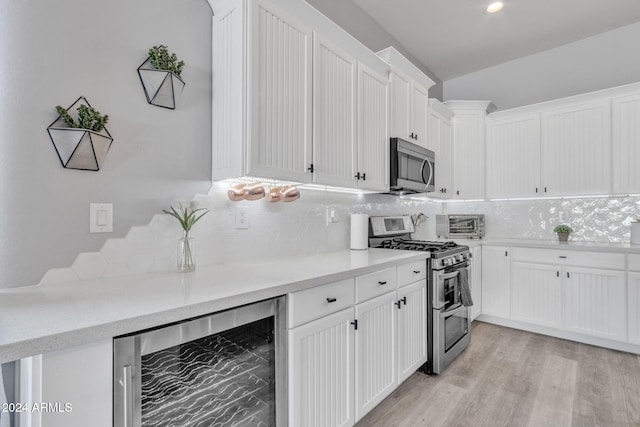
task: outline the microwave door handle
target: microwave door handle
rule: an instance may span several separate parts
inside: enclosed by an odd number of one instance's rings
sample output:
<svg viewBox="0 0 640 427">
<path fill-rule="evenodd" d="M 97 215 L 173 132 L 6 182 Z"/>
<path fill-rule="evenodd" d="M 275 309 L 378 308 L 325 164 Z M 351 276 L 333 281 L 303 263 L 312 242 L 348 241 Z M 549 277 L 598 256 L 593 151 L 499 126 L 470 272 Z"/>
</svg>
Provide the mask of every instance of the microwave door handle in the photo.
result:
<svg viewBox="0 0 640 427">
<path fill-rule="evenodd" d="M 422 177 L 424 184 L 429 185 L 433 177 L 433 167 L 431 163 L 428 158 L 425 157 L 424 161 L 423 162 L 421 170 L 422 170 Z M 425 167 L 428 163 L 429 167 L 429 177 L 425 182 L 424 175 L 424 171 Z"/>
</svg>

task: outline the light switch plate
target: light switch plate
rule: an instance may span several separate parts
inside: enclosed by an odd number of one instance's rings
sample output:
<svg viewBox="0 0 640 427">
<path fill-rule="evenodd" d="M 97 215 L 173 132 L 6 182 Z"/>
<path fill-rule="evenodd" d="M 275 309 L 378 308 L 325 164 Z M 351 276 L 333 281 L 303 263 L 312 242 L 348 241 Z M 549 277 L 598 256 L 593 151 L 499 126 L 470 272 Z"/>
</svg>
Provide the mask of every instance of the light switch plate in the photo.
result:
<svg viewBox="0 0 640 427">
<path fill-rule="evenodd" d="M 101 203 L 90 203 L 90 233 L 102 233 L 113 232 L 113 204 Z"/>
</svg>

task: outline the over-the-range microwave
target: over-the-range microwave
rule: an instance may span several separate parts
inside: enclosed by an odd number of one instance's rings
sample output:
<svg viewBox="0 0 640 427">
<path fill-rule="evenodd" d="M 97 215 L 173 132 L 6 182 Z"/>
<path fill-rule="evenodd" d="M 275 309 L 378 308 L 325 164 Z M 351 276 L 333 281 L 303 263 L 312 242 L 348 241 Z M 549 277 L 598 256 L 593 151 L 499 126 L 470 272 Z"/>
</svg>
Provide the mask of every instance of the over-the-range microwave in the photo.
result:
<svg viewBox="0 0 640 427">
<path fill-rule="evenodd" d="M 425 193 L 435 191 L 435 156 L 434 152 L 408 141 L 398 138 L 391 138 L 390 145 L 390 193 L 398 195 L 416 193 Z"/>
</svg>

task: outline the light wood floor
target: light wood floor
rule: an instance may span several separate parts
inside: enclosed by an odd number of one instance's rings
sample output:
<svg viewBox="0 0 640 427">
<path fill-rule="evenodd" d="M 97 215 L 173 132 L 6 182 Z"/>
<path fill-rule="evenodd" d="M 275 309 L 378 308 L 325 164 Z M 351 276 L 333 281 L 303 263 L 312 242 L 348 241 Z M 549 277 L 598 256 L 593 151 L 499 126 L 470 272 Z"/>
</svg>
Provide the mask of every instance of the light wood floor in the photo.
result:
<svg viewBox="0 0 640 427">
<path fill-rule="evenodd" d="M 639 356 L 497 326 L 476 321 L 473 325 L 471 345 L 440 376 L 428 376 L 418 372 L 413 375 L 376 408 L 358 423 L 356 427 L 430 426 L 640 426 L 640 360 Z"/>
</svg>

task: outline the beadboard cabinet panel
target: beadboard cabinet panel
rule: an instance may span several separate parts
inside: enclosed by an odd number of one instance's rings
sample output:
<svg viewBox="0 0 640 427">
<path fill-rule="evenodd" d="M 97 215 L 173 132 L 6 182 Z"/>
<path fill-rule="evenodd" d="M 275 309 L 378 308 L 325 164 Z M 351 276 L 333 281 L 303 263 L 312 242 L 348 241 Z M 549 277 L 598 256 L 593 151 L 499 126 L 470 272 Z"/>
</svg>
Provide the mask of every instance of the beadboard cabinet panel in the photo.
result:
<svg viewBox="0 0 640 427">
<path fill-rule="evenodd" d="M 309 168 L 312 161 L 312 33 L 310 28 L 263 0 L 254 0 L 250 5 L 248 28 L 252 29 L 249 41 L 250 63 L 248 90 L 250 97 L 248 102 L 250 127 L 247 136 L 250 162 L 248 172 L 252 176 L 278 177 L 284 180 L 306 182 L 310 180 Z"/>
<path fill-rule="evenodd" d="M 558 328 L 562 328 L 562 279 L 560 275 L 560 267 L 552 265 L 537 264 L 518 262 L 512 262 L 511 269 L 511 316 L 513 320 Z"/>
<path fill-rule="evenodd" d="M 348 187 L 353 186 L 356 168 L 356 90 L 357 64 L 356 60 L 316 33 L 314 33 L 313 118 L 313 160 L 314 168 L 313 179 L 315 183 Z"/>
<path fill-rule="evenodd" d="M 391 88 L 390 114 L 391 126 L 391 136 L 411 140 L 410 134 L 412 134 L 411 127 L 411 79 L 406 75 L 396 70 L 391 72 L 389 77 Z"/>
<path fill-rule="evenodd" d="M 565 270 L 564 284 L 565 326 L 566 330 L 618 341 L 626 341 L 627 315 L 627 295 L 625 277 L 625 272 L 619 271 L 572 267 Z"/>
<path fill-rule="evenodd" d="M 610 103 L 608 99 L 542 112 L 542 177 L 543 195 L 552 196 L 575 195 L 594 195 L 609 194 L 611 190 L 611 134 Z"/>
<path fill-rule="evenodd" d="M 636 194 L 640 192 L 640 151 L 640 92 L 627 96 L 612 99 L 612 140 L 613 170 L 613 194 Z"/>
<path fill-rule="evenodd" d="M 351 323 L 354 319 L 354 309 L 350 308 L 299 327 L 289 331 L 289 409 L 289 425 L 311 427 L 348 427 L 354 424 L 353 386 L 354 382 L 354 330 Z"/>
<path fill-rule="evenodd" d="M 427 359 L 427 334 L 426 303 L 427 299 L 426 288 L 426 280 L 422 280 L 398 290 L 397 300 L 403 302 L 396 310 L 398 317 L 398 343 L 397 347 L 398 351 L 398 383 L 401 383 L 413 374 Z"/>
<path fill-rule="evenodd" d="M 540 195 L 541 170 L 540 149 L 540 114 L 534 114 L 498 120 L 487 119 L 487 151 L 486 155 L 487 171 L 487 198 L 505 198 L 534 197 Z"/>
<path fill-rule="evenodd" d="M 428 131 L 427 148 L 434 151 L 436 160 L 435 181 L 435 192 L 429 193 L 429 197 L 434 198 L 446 199 L 451 197 L 453 193 L 452 176 L 452 135 L 452 127 L 451 120 L 453 113 L 439 101 L 435 99 L 430 99 L 428 113 Z"/>
<path fill-rule="evenodd" d="M 632 344 L 640 345 L 640 273 L 634 272 L 629 272 L 628 277 L 628 341 Z"/>
<path fill-rule="evenodd" d="M 483 247 L 482 260 L 482 314 L 485 314 L 502 318 L 509 319 L 511 314 L 511 310 L 510 291 L 511 287 L 510 280 L 510 248 L 499 246 L 487 246 Z"/>
<path fill-rule="evenodd" d="M 357 170 L 361 175 L 366 174 L 362 179 L 358 180 L 357 185 L 360 189 L 385 192 L 389 190 L 389 133 L 388 120 L 389 82 L 386 77 L 381 75 L 372 69 L 361 63 L 358 66 L 358 103 Z"/>
<path fill-rule="evenodd" d="M 425 148 L 428 148 L 428 123 L 427 118 L 428 94 L 428 90 L 416 82 L 413 82 L 411 87 L 412 117 L 412 131 L 414 134 L 413 142 Z"/>
</svg>

